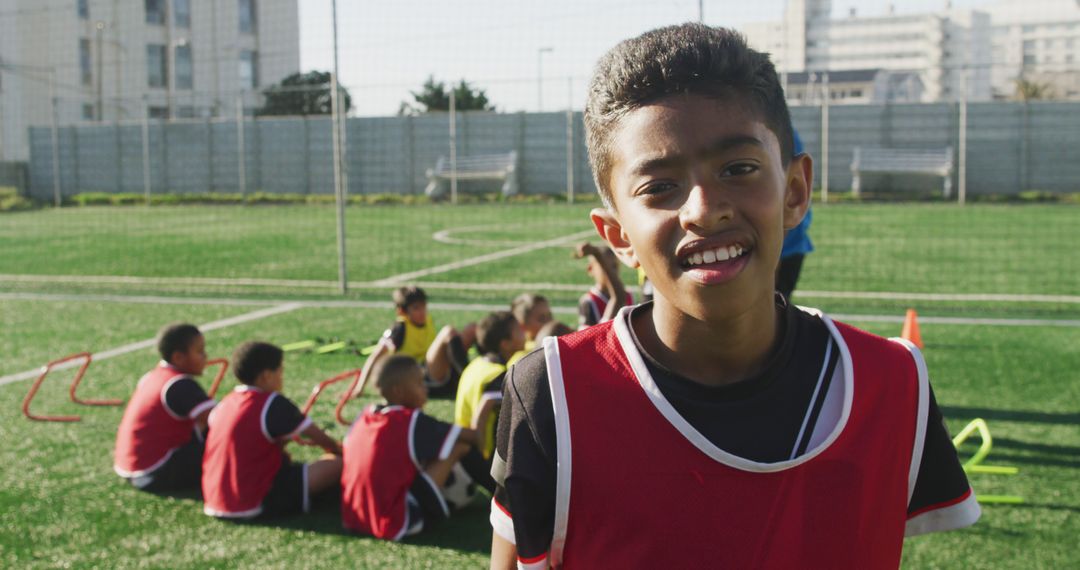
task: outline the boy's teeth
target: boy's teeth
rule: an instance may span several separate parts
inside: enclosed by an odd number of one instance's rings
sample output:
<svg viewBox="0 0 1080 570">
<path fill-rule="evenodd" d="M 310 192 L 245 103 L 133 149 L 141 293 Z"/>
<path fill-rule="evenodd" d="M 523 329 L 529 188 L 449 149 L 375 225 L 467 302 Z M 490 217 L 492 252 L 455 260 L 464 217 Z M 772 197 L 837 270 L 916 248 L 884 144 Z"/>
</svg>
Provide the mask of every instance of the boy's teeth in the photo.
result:
<svg viewBox="0 0 1080 570">
<path fill-rule="evenodd" d="M 699 265 L 706 263 L 711 263 L 733 259 L 742 255 L 745 251 L 741 246 L 733 245 L 734 246 L 723 247 L 690 255 L 687 259 L 687 263 L 692 266 Z"/>
</svg>

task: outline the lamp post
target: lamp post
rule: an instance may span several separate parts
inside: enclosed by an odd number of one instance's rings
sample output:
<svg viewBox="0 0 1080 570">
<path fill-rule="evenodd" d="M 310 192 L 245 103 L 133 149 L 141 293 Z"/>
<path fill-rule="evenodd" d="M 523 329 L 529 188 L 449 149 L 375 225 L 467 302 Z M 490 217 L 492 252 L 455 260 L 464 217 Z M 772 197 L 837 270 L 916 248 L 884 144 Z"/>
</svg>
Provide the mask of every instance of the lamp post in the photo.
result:
<svg viewBox="0 0 1080 570">
<path fill-rule="evenodd" d="M 542 105 L 543 98 L 542 75 L 542 59 L 544 54 L 553 52 L 553 47 L 543 47 L 538 49 L 537 56 L 537 79 L 538 89 L 537 93 L 538 99 L 538 111 L 543 111 L 543 103 Z"/>
</svg>

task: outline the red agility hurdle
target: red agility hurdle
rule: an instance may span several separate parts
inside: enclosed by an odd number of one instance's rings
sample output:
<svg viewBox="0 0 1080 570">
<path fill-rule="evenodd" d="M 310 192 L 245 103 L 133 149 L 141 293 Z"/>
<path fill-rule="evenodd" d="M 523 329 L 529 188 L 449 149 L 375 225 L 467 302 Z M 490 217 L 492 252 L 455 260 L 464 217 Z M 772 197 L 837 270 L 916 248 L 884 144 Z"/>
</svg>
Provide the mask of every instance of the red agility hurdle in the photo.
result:
<svg viewBox="0 0 1080 570">
<path fill-rule="evenodd" d="M 346 371 L 322 381 L 315 385 L 311 394 L 301 409 L 303 415 L 308 415 L 311 410 L 320 396 L 327 387 L 331 385 L 348 379 L 353 378 L 350 388 L 355 385 L 360 376 L 362 369 L 354 369 Z M 293 440 L 303 445 L 314 445 L 313 443 L 296 435 Z M 341 403 L 335 411 L 339 422 L 341 422 L 340 413 Z"/>
<path fill-rule="evenodd" d="M 207 393 L 210 398 L 214 398 L 229 368 L 229 361 L 225 358 L 218 358 L 207 361 L 207 367 L 220 365 L 220 368 L 211 385 Z"/>
<path fill-rule="evenodd" d="M 77 371 L 69 389 L 69 397 L 73 402 L 84 405 L 99 406 L 118 406 L 123 404 L 122 400 L 113 399 L 103 400 L 81 399 L 76 395 L 76 391 L 92 360 L 92 355 L 88 352 L 83 352 L 64 357 L 50 362 L 43 367 L 41 375 L 35 380 L 23 402 L 22 411 L 27 418 L 38 421 L 69 422 L 81 421 L 81 416 L 48 416 L 32 414 L 29 409 L 32 401 L 46 377 L 53 369 L 68 362 L 83 359 L 83 363 Z"/>
</svg>

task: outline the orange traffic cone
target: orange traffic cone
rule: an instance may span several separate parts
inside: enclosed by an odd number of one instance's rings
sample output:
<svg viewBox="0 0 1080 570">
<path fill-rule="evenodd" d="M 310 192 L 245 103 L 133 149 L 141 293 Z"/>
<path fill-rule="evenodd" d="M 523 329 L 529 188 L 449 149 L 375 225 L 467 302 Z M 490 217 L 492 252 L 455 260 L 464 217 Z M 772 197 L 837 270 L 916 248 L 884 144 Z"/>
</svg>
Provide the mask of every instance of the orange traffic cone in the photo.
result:
<svg viewBox="0 0 1080 570">
<path fill-rule="evenodd" d="M 916 346 L 921 349 L 923 348 L 916 312 L 914 309 L 907 309 L 905 318 L 901 335 L 902 338 L 909 341 Z"/>
</svg>

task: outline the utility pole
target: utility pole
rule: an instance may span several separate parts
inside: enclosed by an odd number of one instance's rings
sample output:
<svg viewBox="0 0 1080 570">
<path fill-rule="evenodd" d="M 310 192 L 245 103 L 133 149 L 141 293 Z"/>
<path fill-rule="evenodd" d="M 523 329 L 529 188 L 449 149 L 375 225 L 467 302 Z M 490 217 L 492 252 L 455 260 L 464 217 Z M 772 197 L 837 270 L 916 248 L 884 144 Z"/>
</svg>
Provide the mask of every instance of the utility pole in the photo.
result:
<svg viewBox="0 0 1080 570">
<path fill-rule="evenodd" d="M 542 66 L 542 54 L 554 52 L 552 47 L 543 47 L 538 49 L 537 56 L 537 83 L 538 111 L 542 113 L 543 109 Z"/>
<path fill-rule="evenodd" d="M 698 22 L 704 25 L 704 0 L 699 0 L 698 5 Z"/>
<path fill-rule="evenodd" d="M 96 71 L 95 75 L 96 85 L 96 120 L 100 123 L 104 118 L 103 77 L 103 62 L 104 58 L 103 45 L 103 32 L 106 24 L 100 20 L 95 23 L 96 37 Z"/>
<path fill-rule="evenodd" d="M 340 123 L 341 111 L 341 99 L 339 88 L 338 41 L 337 6 L 337 0 L 332 0 L 333 45 L 334 53 L 333 72 L 331 76 L 331 116 L 333 155 L 333 166 L 337 215 L 337 224 L 339 292 L 344 295 L 347 291 L 347 283 L 345 225 L 345 190 L 343 182 L 342 145 L 341 135 L 342 131 Z"/>
</svg>

